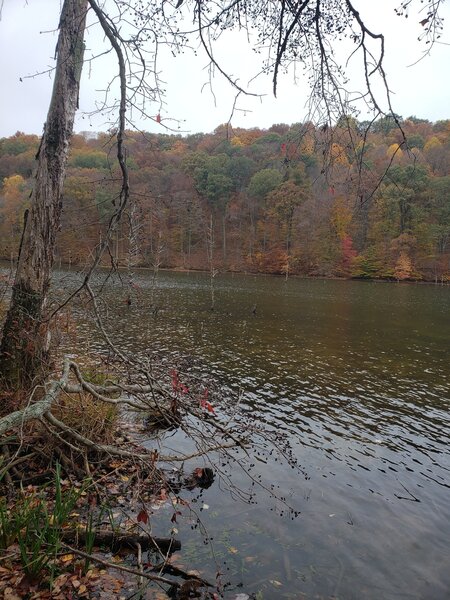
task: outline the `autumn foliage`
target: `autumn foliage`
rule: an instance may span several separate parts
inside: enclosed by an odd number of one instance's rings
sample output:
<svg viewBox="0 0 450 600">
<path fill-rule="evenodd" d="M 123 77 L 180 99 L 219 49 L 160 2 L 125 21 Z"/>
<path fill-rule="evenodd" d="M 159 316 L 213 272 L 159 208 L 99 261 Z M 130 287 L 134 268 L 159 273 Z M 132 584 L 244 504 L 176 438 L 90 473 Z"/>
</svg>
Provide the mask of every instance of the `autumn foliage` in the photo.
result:
<svg viewBox="0 0 450 600">
<path fill-rule="evenodd" d="M 441 280 L 450 279 L 450 121 L 431 122 L 412 117 L 402 121 L 402 133 L 388 117 L 374 122 L 365 136 L 366 124 L 350 119 L 326 130 L 307 123 L 291 125 L 277 124 L 268 130 L 219 127 L 211 134 L 178 135 L 127 133 L 128 161 L 132 191 L 130 211 L 109 250 L 118 263 L 126 264 L 132 254 L 135 265 L 175 268 L 210 269 L 211 239 L 215 269 L 339 277 Z M 63 263 L 81 264 L 104 235 L 117 195 L 117 169 L 109 135 L 88 133 L 74 136 L 64 195 L 63 225 L 58 238 L 57 258 Z M 0 258 L 15 259 L 32 182 L 33 158 L 39 142 L 37 136 L 19 134 L 0 140 Z"/>
</svg>

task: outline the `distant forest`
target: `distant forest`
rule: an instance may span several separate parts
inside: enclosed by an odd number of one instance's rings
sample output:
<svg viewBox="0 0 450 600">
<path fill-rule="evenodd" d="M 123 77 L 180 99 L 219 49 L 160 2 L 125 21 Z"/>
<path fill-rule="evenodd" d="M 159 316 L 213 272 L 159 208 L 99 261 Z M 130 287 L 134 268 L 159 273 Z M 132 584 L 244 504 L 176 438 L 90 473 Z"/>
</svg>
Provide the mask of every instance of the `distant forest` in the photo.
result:
<svg viewBox="0 0 450 600">
<path fill-rule="evenodd" d="M 233 128 L 222 124 L 212 134 L 176 135 L 127 132 L 128 163 L 132 193 L 129 209 L 107 258 L 122 265 L 285 274 L 328 277 L 379 278 L 398 280 L 450 281 L 450 119 L 434 123 L 414 117 L 399 119 L 401 128 L 387 116 L 370 123 L 344 118 L 334 127 L 315 127 L 312 123 L 273 125 L 269 130 Z M 120 183 L 111 134 L 87 132 L 74 136 L 65 185 L 63 223 L 58 238 L 58 258 L 64 263 L 83 264 L 104 234 Z M 34 158 L 39 146 L 39 137 L 18 132 L 14 136 L 0 139 L 0 257 L 7 260 L 16 259 L 26 209 L 33 180 Z"/>
</svg>

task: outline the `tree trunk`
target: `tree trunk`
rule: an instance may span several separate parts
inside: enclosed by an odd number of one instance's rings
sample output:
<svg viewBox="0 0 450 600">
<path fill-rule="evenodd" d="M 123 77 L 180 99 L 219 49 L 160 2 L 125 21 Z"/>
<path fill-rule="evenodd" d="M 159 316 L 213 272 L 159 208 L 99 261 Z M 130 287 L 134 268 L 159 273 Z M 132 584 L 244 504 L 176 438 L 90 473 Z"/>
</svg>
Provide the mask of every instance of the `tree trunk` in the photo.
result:
<svg viewBox="0 0 450 600">
<path fill-rule="evenodd" d="M 224 267 L 226 268 L 227 251 L 226 230 L 226 217 L 225 208 L 222 217 L 222 241 L 223 253 Z"/>
<path fill-rule="evenodd" d="M 65 0 L 61 14 L 57 47 L 57 61 L 52 96 L 40 148 L 36 157 L 38 161 L 34 187 L 31 197 L 31 207 L 28 217 L 25 221 L 10 307 L 5 322 L 0 350 L 0 377 L 4 386 L 16 390 L 23 386 L 27 387 L 40 380 L 45 373 L 49 358 L 50 338 L 48 326 L 45 320 L 45 310 L 53 265 L 56 235 L 59 228 L 62 203 L 62 191 L 75 113 L 78 106 L 79 86 L 84 54 L 84 35 L 88 0 Z"/>
</svg>

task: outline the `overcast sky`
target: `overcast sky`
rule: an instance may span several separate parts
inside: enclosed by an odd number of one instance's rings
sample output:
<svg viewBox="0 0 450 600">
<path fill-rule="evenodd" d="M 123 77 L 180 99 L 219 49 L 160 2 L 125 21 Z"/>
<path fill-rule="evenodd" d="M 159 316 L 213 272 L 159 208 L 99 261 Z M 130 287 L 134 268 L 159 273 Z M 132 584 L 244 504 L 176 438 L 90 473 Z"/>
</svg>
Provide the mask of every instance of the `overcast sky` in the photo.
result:
<svg viewBox="0 0 450 600">
<path fill-rule="evenodd" d="M 0 79 L 2 83 L 2 92 L 0 96 L 0 136 L 9 136 L 18 131 L 40 134 L 45 120 L 52 87 L 51 75 L 46 74 L 33 78 L 26 77 L 53 67 L 60 7 L 60 0 L 4 0 L 0 31 Z M 393 10 L 400 0 L 358 0 L 357 5 L 373 31 L 382 31 L 386 37 L 386 69 L 394 99 L 394 110 L 403 116 L 415 115 L 432 121 L 450 118 L 450 80 L 449 75 L 450 45 L 442 44 L 434 46 L 432 54 L 413 66 L 409 66 L 422 56 L 424 46 L 416 41 L 422 30 L 417 15 L 412 13 L 407 20 L 397 17 Z M 149 113 L 155 115 L 160 111 L 165 123 L 182 132 L 209 132 L 230 118 L 235 94 L 218 74 L 213 81 L 214 98 L 207 85 L 208 78 L 206 58 L 189 53 L 174 59 L 167 57 L 159 62 L 167 92 L 165 105 L 161 110 L 157 104 L 149 108 Z M 304 120 L 306 115 L 307 83 L 300 73 L 292 70 L 280 79 L 278 98 L 273 98 L 270 78 L 260 78 L 252 87 L 252 91 L 264 94 L 264 98 L 240 97 L 232 121 L 234 127 L 258 127 L 267 128 L 274 123 L 291 123 Z M 93 110 L 101 95 L 98 90 L 104 89 L 107 75 L 113 72 L 114 64 L 109 60 L 84 69 L 79 114 L 75 127 L 76 131 L 106 129 L 109 125 L 104 116 L 91 120 L 85 113 Z M 244 85 L 258 70 L 258 60 L 253 53 L 247 51 L 244 37 L 234 34 L 222 41 L 216 55 L 223 58 L 224 64 Z M 102 43 L 101 36 L 92 29 L 86 35 L 87 54 L 98 51 Z M 164 131 L 160 125 L 148 120 L 138 124 L 141 128 L 150 131 Z M 356 65 L 349 70 L 355 88 L 359 83 Z M 450 24 L 450 2 L 444 5 L 443 15 Z M 442 42 L 450 42 L 450 31 L 445 31 Z M 336 52 L 343 50 L 337 45 Z"/>
</svg>

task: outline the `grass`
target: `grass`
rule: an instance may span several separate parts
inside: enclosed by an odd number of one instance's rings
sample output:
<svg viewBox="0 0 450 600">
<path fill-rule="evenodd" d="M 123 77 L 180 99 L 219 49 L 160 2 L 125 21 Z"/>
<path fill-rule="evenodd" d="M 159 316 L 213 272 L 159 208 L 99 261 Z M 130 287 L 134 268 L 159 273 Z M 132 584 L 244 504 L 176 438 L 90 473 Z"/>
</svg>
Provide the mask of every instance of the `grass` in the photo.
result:
<svg viewBox="0 0 450 600">
<path fill-rule="evenodd" d="M 50 575 L 50 581 L 54 578 L 57 569 L 56 562 L 62 547 L 62 531 L 85 488 L 72 488 L 63 492 L 61 485 L 61 467 L 57 463 L 54 486 L 54 502 L 50 503 L 43 493 L 27 495 L 23 494 L 19 500 L 12 508 L 8 508 L 5 498 L 0 498 L 0 550 L 5 550 L 17 545 L 21 564 L 25 573 L 32 581 L 41 580 L 45 573 Z"/>
<path fill-rule="evenodd" d="M 84 392 L 77 395 L 68 395 L 61 398 L 58 409 L 55 410 L 55 416 L 61 419 L 64 423 L 92 441 L 102 443 L 113 443 L 119 415 L 119 411 L 116 405 L 100 401 L 87 392 Z M 98 385 L 104 385 L 111 381 L 110 376 L 102 371 L 87 368 L 83 370 L 83 377 L 87 382 Z"/>
</svg>

